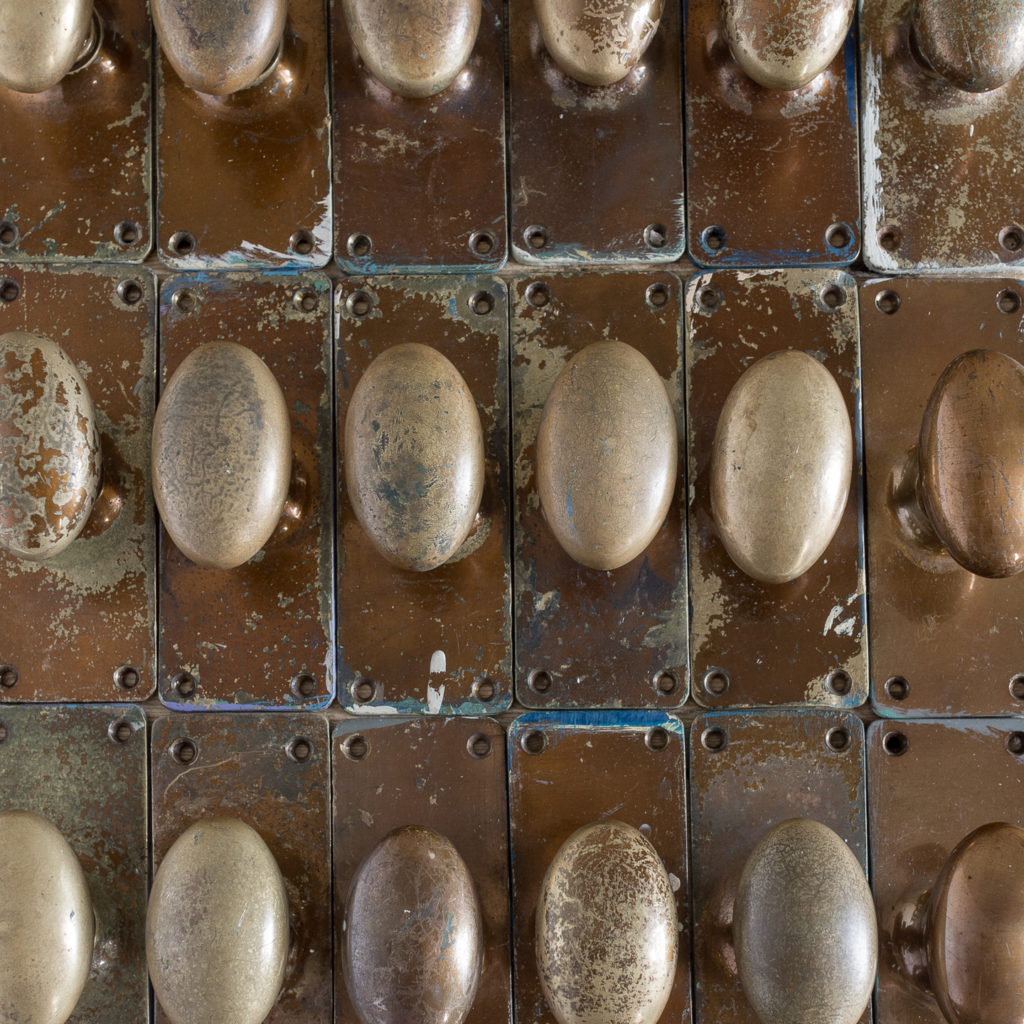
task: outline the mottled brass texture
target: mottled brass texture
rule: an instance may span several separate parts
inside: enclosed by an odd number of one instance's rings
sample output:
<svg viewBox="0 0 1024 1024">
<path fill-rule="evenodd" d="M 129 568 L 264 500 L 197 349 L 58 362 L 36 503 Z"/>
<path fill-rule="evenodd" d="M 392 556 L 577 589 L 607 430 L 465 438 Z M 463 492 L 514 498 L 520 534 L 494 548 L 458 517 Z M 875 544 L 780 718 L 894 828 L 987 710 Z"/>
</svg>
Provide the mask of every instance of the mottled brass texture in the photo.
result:
<svg viewBox="0 0 1024 1024">
<path fill-rule="evenodd" d="M 509 537 L 507 297 L 504 284 L 490 277 L 346 279 L 336 292 L 337 340 L 336 411 L 340 437 L 358 384 L 368 376 L 375 358 L 411 338 L 445 356 L 465 382 L 484 432 L 483 495 L 470 534 L 458 549 L 429 573 L 393 566 L 371 541 L 356 516 L 346 479 L 350 469 L 339 451 L 337 511 L 338 526 L 337 627 L 339 699 L 345 708 L 366 711 L 379 707 L 391 713 L 484 713 L 507 707 L 511 700 L 511 575 Z"/>
<path fill-rule="evenodd" d="M 619 991 L 609 992 L 609 1007 L 630 987 L 636 997 L 627 1010 L 604 1017 L 583 991 L 565 1016 L 549 1005 L 538 969 L 537 913 L 544 897 L 546 873 L 575 832 L 590 824 L 600 823 L 590 855 L 576 843 L 580 876 L 565 882 L 581 899 L 578 918 L 565 906 L 567 948 L 574 936 L 586 943 L 588 908 L 594 917 L 605 912 L 607 925 L 605 952 L 612 958 L 622 955 L 615 928 L 630 919 L 637 906 L 629 906 L 636 884 L 654 878 L 657 869 L 667 875 L 669 894 L 656 885 L 647 902 L 651 935 L 659 934 L 669 915 L 678 920 L 678 960 L 660 1020 L 663 1024 L 683 1024 L 691 1019 L 691 985 L 684 729 L 678 719 L 664 712 L 535 713 L 521 716 L 509 726 L 509 810 L 511 827 L 516 1020 L 547 1024 L 594 1020 L 654 1021 L 657 999 L 644 999 L 631 983 L 640 978 L 642 967 L 624 962 Z M 565 997 L 573 981 L 587 977 L 600 983 L 602 964 L 583 961 L 575 968 L 564 965 Z M 632 864 L 600 856 L 609 825 L 617 837 L 609 841 L 617 857 L 631 847 L 636 855 Z M 652 992 L 664 982 L 671 950 L 665 945 L 666 964 L 651 970 Z M 639 832 L 648 846 L 638 848 L 636 841 L 622 842 L 623 825 Z M 600 895 L 605 884 L 625 898 L 622 907 Z"/>
<path fill-rule="evenodd" d="M 203 978 L 210 1001 L 233 994 L 240 1002 L 222 1016 L 174 1017 L 155 999 L 153 1024 L 178 1024 L 193 1019 L 243 1022 L 242 1007 L 258 988 L 263 995 L 277 984 L 277 953 L 281 925 L 272 860 L 283 877 L 288 919 L 284 930 L 288 949 L 282 989 L 266 1020 L 267 1024 L 320 1024 L 330 1018 L 332 965 L 331 908 L 330 754 L 327 721 L 321 715 L 298 713 L 286 715 L 254 714 L 167 715 L 154 721 L 151 730 L 153 865 L 157 880 L 169 855 L 190 861 L 213 836 L 205 830 L 213 819 L 236 819 L 256 832 L 269 852 L 247 838 L 241 848 L 230 834 L 219 848 L 234 846 L 237 852 L 222 854 L 223 862 L 208 866 L 206 879 L 197 876 L 193 894 L 212 882 L 226 905 L 239 898 L 235 920 L 221 921 L 220 937 L 204 968 L 196 967 L 195 986 Z M 235 925 L 248 900 L 251 913 L 266 912 L 266 976 L 245 986 L 245 971 L 227 951 L 232 936 L 246 933 Z M 179 921 L 166 920 L 167 928 L 182 935 L 182 961 L 195 955 L 188 942 L 200 943 L 205 927 L 183 910 Z M 189 829 L 193 848 L 171 852 L 173 844 Z M 251 886 L 237 891 L 247 877 Z"/>
<path fill-rule="evenodd" d="M 506 232 L 503 2 L 487 0 L 416 0 L 412 3 L 372 0 L 331 0 L 335 255 L 344 271 L 370 274 L 378 269 L 410 272 L 495 270 L 506 262 Z M 446 88 L 428 99 L 404 98 L 379 80 L 359 57 L 359 38 L 346 21 L 345 7 L 355 5 L 373 14 L 368 26 L 394 8 L 449 12 L 457 24 L 479 7 L 479 31 L 467 63 Z M 419 52 L 425 41 L 423 32 L 409 34 Z M 466 35 L 469 25 L 461 25 L 457 34 Z"/>
<path fill-rule="evenodd" d="M 11 268 L 0 276 L 0 335 L 16 330 L 57 340 L 87 386 L 93 400 L 102 454 L 102 489 L 82 532 L 65 550 L 43 562 L 25 561 L 0 548 L 0 664 L 12 667 L 0 689 L 0 701 L 54 701 L 145 700 L 155 687 L 154 625 L 156 597 L 154 516 L 149 478 L 149 447 L 154 399 L 156 285 L 145 270 Z"/>
<path fill-rule="evenodd" d="M 559 375 L 573 355 L 595 341 L 617 341 L 633 347 L 649 361 L 666 388 L 680 438 L 683 430 L 683 369 L 679 279 L 670 273 L 627 272 L 521 278 L 514 283 L 512 334 L 513 463 L 515 484 L 516 630 L 516 682 L 518 699 L 529 707 L 678 707 L 687 697 L 686 651 L 688 620 L 682 499 L 677 488 L 663 524 L 643 552 L 612 573 L 583 566 L 564 551 L 542 511 L 538 489 L 538 434 L 543 408 Z"/>
<path fill-rule="evenodd" d="M 859 324 L 854 280 L 850 275 L 823 269 L 707 273 L 691 280 L 687 292 L 687 416 L 691 617 L 690 621 L 692 688 L 697 702 L 708 707 L 803 703 L 852 707 L 863 703 L 868 693 L 860 481 Z M 719 535 L 712 509 L 714 437 L 729 395 L 750 366 L 768 355 L 789 350 L 804 352 L 815 358 L 840 388 L 843 418 L 854 435 L 851 493 L 832 539 L 807 571 L 789 583 L 761 583 L 737 566 Z M 806 513 L 811 494 L 790 496 L 797 509 L 766 509 L 763 516 L 781 519 L 786 528 Z M 810 413 L 806 405 L 781 416 L 783 436 L 787 438 Z M 806 484 L 810 493 L 819 483 Z"/>
<path fill-rule="evenodd" d="M 655 4 L 629 0 L 601 0 L 597 3 L 581 3 L 577 0 L 509 0 L 510 120 L 509 145 L 512 254 L 519 262 L 546 265 L 637 261 L 670 262 L 682 257 L 685 242 L 679 3 L 665 3 L 660 23 L 647 50 L 625 77 L 611 85 L 588 86 L 567 75 L 548 51 L 542 37 L 542 25 L 555 7 L 572 17 L 580 11 L 588 45 L 595 25 L 606 19 L 619 26 L 623 10 L 632 9 L 637 22 L 625 33 L 638 39 L 650 35 Z M 612 46 L 618 58 L 622 47 Z"/>
<path fill-rule="evenodd" d="M 160 380 L 165 386 L 188 355 L 213 340 L 244 346 L 250 360 L 258 357 L 283 394 L 290 425 L 292 470 L 283 511 L 268 541 L 248 561 L 234 569 L 204 568 L 194 563 L 161 531 L 161 589 L 159 693 L 163 702 L 179 710 L 218 707 L 315 708 L 328 704 L 334 691 L 334 673 L 331 622 L 334 445 L 331 404 L 330 281 L 322 274 L 175 276 L 162 283 Z M 204 490 L 198 478 L 192 491 L 197 501 Z M 231 429 L 239 429 L 239 415 L 232 413 Z"/>
<path fill-rule="evenodd" d="M 478 904 L 482 961 L 476 993 L 464 1018 L 466 1024 L 512 1024 L 509 936 L 509 903 L 505 736 L 500 724 L 490 719 L 367 718 L 339 722 L 333 732 L 335 947 L 338 952 L 335 976 L 334 1024 L 438 1024 L 457 1021 L 465 1006 L 424 993 L 423 983 L 432 976 L 442 985 L 452 980 L 440 963 L 423 962 L 416 936 L 398 930 L 392 913 L 416 905 L 425 937 L 434 936 L 433 956 L 445 939 L 430 926 L 436 915 L 435 901 L 452 912 L 453 937 L 458 942 L 459 927 L 472 928 L 467 885 L 472 884 Z M 358 934 L 376 950 L 390 949 L 372 975 L 346 981 L 341 952 Z M 368 897 L 369 872 L 378 879 L 381 904 L 366 903 L 353 884 L 358 875 Z M 422 870 L 424 849 L 449 866 L 445 872 Z M 409 865 L 410 875 L 394 874 L 390 889 L 385 888 L 389 874 L 402 863 Z M 357 968 L 369 965 L 365 948 Z M 434 991 L 455 994 L 457 986 Z"/>
<path fill-rule="evenodd" d="M 850 886 L 864 895 L 867 854 L 863 725 L 852 712 L 833 710 L 768 710 L 756 712 L 712 712 L 697 717 L 691 726 L 690 790 L 696 992 L 695 1019 L 721 1024 L 767 1024 L 768 1020 L 794 1022 L 871 1021 L 870 982 L 864 985 L 867 927 L 861 899 L 850 899 Z M 833 852 L 821 862 L 786 860 L 787 870 L 776 873 L 762 840 L 773 827 L 792 818 L 809 818 L 837 834 L 828 843 L 846 843 L 850 859 L 836 865 Z M 820 906 L 801 916 L 795 891 L 784 892 L 802 876 L 826 896 L 831 912 Z M 769 885 L 758 892 L 765 902 L 759 909 L 737 892 L 748 864 Z M 786 958 L 783 949 L 791 941 L 794 954 L 803 939 L 800 931 L 816 920 L 821 931 L 819 944 L 809 943 L 811 955 Z M 735 943 L 755 943 L 772 933 L 776 935 L 765 955 L 745 962 Z M 774 993 L 793 1015 L 758 1017 Z M 841 994 L 855 977 L 861 994 L 844 999 L 846 1013 L 834 1013 Z M 837 954 L 834 943 L 847 916 L 849 948 Z M 755 1005 L 745 994 L 749 982 Z M 880 1021 L 908 1020 L 882 1016 Z"/>
<path fill-rule="evenodd" d="M 3 6 L 4 33 L 0 40 L 0 86 L 23 93 L 39 93 L 54 87 L 67 75 L 88 45 L 93 16 L 93 0 L 46 0 L 32 4 L 14 0 Z"/>
</svg>

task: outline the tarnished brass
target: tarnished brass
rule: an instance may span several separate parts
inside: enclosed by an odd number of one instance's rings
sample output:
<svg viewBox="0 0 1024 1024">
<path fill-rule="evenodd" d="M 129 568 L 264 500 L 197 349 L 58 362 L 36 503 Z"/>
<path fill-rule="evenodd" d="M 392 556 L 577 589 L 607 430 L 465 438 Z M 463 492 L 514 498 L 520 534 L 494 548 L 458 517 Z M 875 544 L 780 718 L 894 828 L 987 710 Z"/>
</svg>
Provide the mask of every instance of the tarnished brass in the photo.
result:
<svg viewBox="0 0 1024 1024">
<path fill-rule="evenodd" d="M 603 570 L 619 569 L 641 554 L 662 527 L 674 494 L 678 462 L 678 443 L 675 416 L 663 382 L 649 360 L 635 348 L 621 341 L 596 341 L 576 353 L 561 370 L 547 398 L 537 434 L 536 468 L 537 488 L 546 521 L 567 554 L 585 567 Z"/>
<path fill-rule="evenodd" d="M 435 569 L 459 549 L 474 527 L 484 489 L 485 457 L 483 433 L 474 398 L 456 367 L 438 350 L 419 343 L 403 343 L 386 349 L 372 362 L 355 387 L 345 420 L 344 464 L 348 494 L 358 520 L 378 551 L 398 568 L 419 571 Z"/>
<path fill-rule="evenodd" d="M 30 3 L 19 0 L 9 0 L 2 5 L 3 32 L 0 36 L 0 85 L 22 93 L 40 93 L 57 85 L 90 50 L 97 41 L 94 37 L 97 30 L 92 0 L 40 0 Z"/>
<path fill-rule="evenodd" d="M 677 964 L 679 927 L 672 887 L 662 860 L 650 842 L 633 826 L 611 819 L 583 826 L 566 839 L 550 863 L 540 889 L 536 911 L 536 950 L 538 978 L 549 1008 L 560 1024 L 588 1024 L 593 1021 L 629 1021 L 633 1024 L 656 1024 L 673 991 Z"/>
<path fill-rule="evenodd" d="M 463 1024 L 473 1005 L 480 977 L 484 942 L 482 921 L 474 884 L 466 864 L 451 841 L 432 829 L 409 824 L 392 831 L 374 848 L 357 870 L 345 906 L 343 964 L 348 995 L 363 1024 Z"/>
</svg>

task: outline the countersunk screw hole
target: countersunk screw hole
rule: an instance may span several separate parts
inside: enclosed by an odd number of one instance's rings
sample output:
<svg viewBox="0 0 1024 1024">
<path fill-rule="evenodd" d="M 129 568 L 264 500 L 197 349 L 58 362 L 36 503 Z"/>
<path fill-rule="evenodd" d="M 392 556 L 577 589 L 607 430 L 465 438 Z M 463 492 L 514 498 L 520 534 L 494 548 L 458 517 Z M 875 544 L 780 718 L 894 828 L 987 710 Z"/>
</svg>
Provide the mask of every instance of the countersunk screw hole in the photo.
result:
<svg viewBox="0 0 1024 1024">
<path fill-rule="evenodd" d="M 536 693 L 541 694 L 547 693 L 551 689 L 552 680 L 550 674 L 544 669 L 530 671 L 527 682 L 529 688 Z"/>
<path fill-rule="evenodd" d="M 1016 756 L 1024 755 L 1024 732 L 1016 731 L 1007 736 L 1006 746 L 1007 750 L 1012 754 Z"/>
<path fill-rule="evenodd" d="M 546 745 L 546 737 L 544 733 L 539 730 L 535 729 L 526 733 L 521 737 L 520 744 L 522 749 L 529 754 L 540 754 L 544 749 Z"/>
<path fill-rule="evenodd" d="M 1000 291 L 997 297 L 997 308 L 1002 312 L 1009 315 L 1017 313 L 1021 308 L 1022 299 L 1019 293 L 1014 290 L 1008 288 Z"/>
<path fill-rule="evenodd" d="M 726 232 L 721 226 L 713 225 L 705 228 L 701 233 L 700 238 L 701 243 L 705 249 L 715 253 L 725 247 L 726 241 Z"/>
<path fill-rule="evenodd" d="M 550 289 L 548 285 L 542 282 L 533 282 L 526 288 L 525 295 L 527 302 L 532 306 L 536 308 L 542 308 L 547 306 L 551 301 L 552 297 Z"/>
<path fill-rule="evenodd" d="M 830 225 L 827 229 L 825 235 L 826 244 L 832 248 L 838 250 L 846 249 L 851 243 L 853 239 L 853 235 L 849 225 L 840 222 Z"/>
<path fill-rule="evenodd" d="M 350 315 L 358 318 L 362 318 L 369 314 L 372 308 L 373 304 L 372 300 L 368 293 L 362 290 L 358 290 L 350 294 L 346 299 L 346 308 Z"/>
<path fill-rule="evenodd" d="M 825 307 L 831 310 L 835 310 L 840 308 L 845 305 L 847 298 L 846 291 L 840 286 L 836 284 L 830 284 L 823 287 L 820 293 L 820 297 L 821 301 Z"/>
<path fill-rule="evenodd" d="M 906 735 L 898 731 L 893 731 L 888 733 L 884 736 L 882 741 L 883 749 L 891 756 L 901 756 L 907 751 L 909 744 Z"/>
<path fill-rule="evenodd" d="M 700 289 L 698 296 L 698 304 L 703 311 L 709 314 L 716 312 L 721 307 L 723 300 L 723 296 L 721 291 L 717 286 L 711 285 L 706 285 Z"/>
<path fill-rule="evenodd" d="M 643 238 L 645 243 L 649 248 L 658 249 L 662 248 L 667 244 L 668 234 L 667 228 L 661 223 L 655 222 L 646 226 L 643 232 Z"/>
<path fill-rule="evenodd" d="M 137 305 L 141 300 L 143 296 L 143 291 L 139 282 L 135 280 L 127 280 L 119 283 L 117 287 L 117 293 L 122 302 L 126 305 L 131 306 Z"/>
<path fill-rule="evenodd" d="M 354 681 L 351 687 L 351 694 L 356 703 L 361 704 L 366 704 L 372 701 L 376 694 L 376 685 L 373 681 L 364 678 Z"/>
<path fill-rule="evenodd" d="M 998 237 L 999 243 L 1005 251 L 1012 253 L 1018 253 L 1024 246 L 1024 229 L 1014 224 L 1002 228 Z"/>
<path fill-rule="evenodd" d="M 663 728 L 657 726 L 647 730 L 645 737 L 645 745 L 652 751 L 658 752 L 663 750 L 668 746 L 669 738 L 668 732 Z"/>
<path fill-rule="evenodd" d="M 198 753 L 197 747 L 193 741 L 187 738 L 182 738 L 174 741 L 171 746 L 170 751 L 172 758 L 178 763 L 182 765 L 189 765 L 195 761 Z"/>
<path fill-rule="evenodd" d="M 183 671 L 176 674 L 172 679 L 172 687 L 179 697 L 187 700 L 194 696 L 196 689 L 196 680 L 188 673 Z"/>
<path fill-rule="evenodd" d="M 0 689 L 9 690 L 17 685 L 19 678 L 19 673 L 15 666 L 8 664 L 0 665 Z"/>
<path fill-rule="evenodd" d="M 898 702 L 905 700 L 909 694 L 910 687 L 908 682 L 904 677 L 898 676 L 894 676 L 885 681 L 884 690 L 891 700 Z"/>
<path fill-rule="evenodd" d="M 313 749 L 310 741 L 304 737 L 297 736 L 290 739 L 285 748 L 285 752 L 289 759 L 296 763 L 302 764 L 307 762 L 311 758 Z"/>
<path fill-rule="evenodd" d="M 705 673 L 702 680 L 703 689 L 709 696 L 720 697 L 728 691 L 731 680 L 730 675 L 726 669 L 719 667 L 711 667 Z"/>
<path fill-rule="evenodd" d="M 883 289 L 876 294 L 875 299 L 875 304 L 877 309 L 884 314 L 889 315 L 895 314 L 901 306 L 901 300 L 899 294 L 895 291 L 891 289 Z"/>
<path fill-rule="evenodd" d="M 316 311 L 319 305 L 319 300 L 315 292 L 310 289 L 297 289 L 292 296 L 292 301 L 294 308 L 301 312 L 308 313 Z"/>
<path fill-rule="evenodd" d="M 527 227 L 524 231 L 524 239 L 529 249 L 534 250 L 543 250 L 549 243 L 549 236 L 546 228 L 540 225 L 535 224 Z"/>
<path fill-rule="evenodd" d="M 653 680 L 654 686 L 657 692 L 663 695 L 670 695 L 676 692 L 679 686 L 679 679 L 675 672 L 671 670 L 660 670 L 654 674 Z"/>
<path fill-rule="evenodd" d="M 836 752 L 842 752 L 848 749 L 851 744 L 851 738 L 849 733 L 845 728 L 839 727 L 828 729 L 825 739 L 826 745 L 832 750 Z"/>
<path fill-rule="evenodd" d="M 487 677 L 482 677 L 474 682 L 471 688 L 471 692 L 474 698 L 482 703 L 488 703 L 494 699 L 495 693 L 495 686 L 493 681 Z"/>
<path fill-rule="evenodd" d="M 122 745 L 126 743 L 132 738 L 134 731 L 130 723 L 125 720 L 121 719 L 111 722 L 108 728 L 108 735 L 111 741 L 117 744 Z"/>
<path fill-rule="evenodd" d="M 176 255 L 182 257 L 190 255 L 196 249 L 196 240 L 192 234 L 186 231 L 179 231 L 172 234 L 169 243 L 170 250 Z"/>
<path fill-rule="evenodd" d="M 710 727 L 703 730 L 701 737 L 701 742 L 705 749 L 712 752 L 718 752 L 724 749 L 727 744 L 727 736 L 724 730 L 719 727 Z"/>
<path fill-rule="evenodd" d="M 648 286 L 645 295 L 645 301 L 649 308 L 654 309 L 662 309 L 668 304 L 670 296 L 668 287 L 663 282 L 658 282 Z"/>
<path fill-rule="evenodd" d="M 849 674 L 844 670 L 839 669 L 830 672 L 826 679 L 826 686 L 831 693 L 842 696 L 850 693 L 852 688 L 852 680 Z"/>
<path fill-rule="evenodd" d="M 877 240 L 880 247 L 887 252 L 892 253 L 898 251 L 902 244 L 902 237 L 898 228 L 892 225 L 888 225 L 880 229 L 877 235 Z"/>
<path fill-rule="evenodd" d="M 0 247 L 8 248 L 13 246 L 18 242 L 20 235 L 19 228 L 13 223 L 8 221 L 4 221 L 0 223 Z"/>
<path fill-rule="evenodd" d="M 492 744 L 490 738 L 483 734 L 478 733 L 471 736 L 467 742 L 467 751 L 474 759 L 484 759 L 490 755 L 492 748 Z"/>
<path fill-rule="evenodd" d="M 113 233 L 115 243 L 122 248 L 129 248 L 136 245 L 141 239 L 141 231 L 137 223 L 129 221 L 122 221 L 115 226 Z"/>
<path fill-rule="evenodd" d="M 315 245 L 315 239 L 311 232 L 305 229 L 299 229 L 292 234 L 289 239 L 289 249 L 296 254 L 305 256 L 312 253 Z"/>
<path fill-rule="evenodd" d="M 1024 674 L 1016 674 L 1010 679 L 1009 689 L 1012 696 L 1017 700 L 1024 701 Z"/>
<path fill-rule="evenodd" d="M 493 311 L 495 302 L 493 295 L 486 291 L 478 291 L 472 297 L 470 301 L 471 308 L 475 314 L 482 316 L 490 314 Z"/>
<path fill-rule="evenodd" d="M 342 744 L 342 750 L 344 755 L 350 760 L 356 762 L 362 761 L 368 756 L 369 750 L 369 744 L 366 738 L 361 734 L 353 734 L 346 737 Z"/>
<path fill-rule="evenodd" d="M 134 666 L 126 664 L 115 671 L 114 679 L 116 684 L 120 689 L 127 690 L 131 690 L 137 687 L 140 681 L 140 676 L 138 671 Z"/>
<path fill-rule="evenodd" d="M 372 251 L 372 240 L 370 236 L 364 233 L 357 232 L 350 235 L 347 240 L 346 247 L 350 256 L 358 258 L 364 258 L 370 255 Z"/>
<path fill-rule="evenodd" d="M 18 283 L 12 279 L 3 277 L 0 281 L 0 301 L 7 303 L 11 303 L 17 300 L 20 295 L 20 287 Z"/>
<path fill-rule="evenodd" d="M 187 288 L 179 288 L 172 295 L 171 301 L 174 308 L 185 314 L 191 313 L 196 309 L 197 301 L 195 294 Z"/>
<path fill-rule="evenodd" d="M 497 245 L 497 239 L 493 232 L 486 230 L 472 232 L 469 238 L 468 246 L 471 253 L 476 256 L 482 258 L 488 257 L 495 249 Z"/>
<path fill-rule="evenodd" d="M 295 697 L 301 699 L 305 699 L 314 695 L 316 688 L 316 682 L 313 676 L 307 673 L 300 673 L 291 680 L 289 687 L 291 694 Z"/>
</svg>

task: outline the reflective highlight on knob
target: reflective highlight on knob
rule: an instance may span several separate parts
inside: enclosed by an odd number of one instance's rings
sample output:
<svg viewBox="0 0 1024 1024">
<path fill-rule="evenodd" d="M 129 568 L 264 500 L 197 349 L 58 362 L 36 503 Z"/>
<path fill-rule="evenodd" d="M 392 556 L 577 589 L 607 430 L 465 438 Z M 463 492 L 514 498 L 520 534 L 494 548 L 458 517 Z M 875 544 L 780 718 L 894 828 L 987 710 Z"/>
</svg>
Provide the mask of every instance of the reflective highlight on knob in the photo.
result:
<svg viewBox="0 0 1024 1024">
<path fill-rule="evenodd" d="M 663 0 L 534 0 L 534 7 L 543 42 L 550 56 L 566 74 L 587 85 L 604 86 L 620 81 L 638 64 L 654 37 L 660 23 Z"/>
<path fill-rule="evenodd" d="M 423 826 L 407 826 L 391 832 L 368 854 L 353 879 L 345 914 L 343 955 L 346 982 L 350 999 L 363 1024 L 461 1024 L 474 1003 L 482 963 L 483 927 L 474 884 L 464 861 L 449 839 Z"/>
<path fill-rule="evenodd" d="M 541 887 L 536 914 L 536 952 L 539 980 L 549 1007 L 560 1024 L 652 1024 L 660 1018 L 673 988 L 678 952 L 678 923 L 674 898 L 667 872 L 653 845 L 636 829 L 615 819 L 584 826 L 569 837 L 552 860 Z"/>
<path fill-rule="evenodd" d="M 49 338 L 17 330 L 0 336 L 0 545 L 19 557 L 38 562 L 53 557 L 68 547 L 85 526 L 101 487 L 101 447 L 93 402 L 80 372 L 60 346 Z"/>
<path fill-rule="evenodd" d="M 288 902 L 284 882 L 274 856 L 256 831 L 237 819 L 217 818 L 197 822 L 186 829 L 170 848 L 154 876 L 146 922 L 146 955 L 155 994 L 172 1024 L 260 1024 L 274 1006 L 283 983 L 289 946 Z"/>
<path fill-rule="evenodd" d="M 562 548 L 579 563 L 595 569 L 615 569 L 632 560 L 645 549 L 660 529 L 671 503 L 677 472 L 677 423 L 663 383 L 651 363 L 639 351 L 621 342 L 596 342 L 577 353 L 560 373 L 546 401 L 537 437 L 537 485 L 546 520 Z"/>
<path fill-rule="evenodd" d="M 476 40 L 481 18 L 481 0 L 342 0 L 342 7 L 353 43 L 365 65 L 376 78 L 395 93 L 410 98 L 420 98 L 436 94 L 449 86 L 469 60 Z"/>
<path fill-rule="evenodd" d="M 38 93 L 56 86 L 89 50 L 93 41 L 93 0 L 7 0 L 2 6 L 3 29 L 0 33 L 0 84 L 14 91 L 25 93 Z"/>
<path fill-rule="evenodd" d="M 711 510 L 723 544 L 736 565 L 755 580 L 776 584 L 796 579 L 814 565 L 832 540 L 846 506 L 852 473 L 853 441 L 848 412 L 835 379 L 817 360 L 802 351 L 786 350 L 759 359 L 744 372 L 728 395 L 718 421 L 710 464 Z"/>
<path fill-rule="evenodd" d="M 152 454 L 153 489 L 160 515 L 173 542 L 187 558 L 204 567 L 231 568 L 244 563 L 265 545 L 282 515 L 288 492 L 292 461 L 290 419 L 285 399 L 273 374 L 253 351 L 236 344 L 216 342 L 201 346 L 185 358 L 166 386 L 154 418 Z"/>
<path fill-rule="evenodd" d="M 91 966 L 96 924 L 87 881 L 77 856 L 61 833 L 48 821 L 23 809 L 0 812 L 0 952 L 0 1020 L 7 1022 L 30 1022 L 34 1024 L 62 1024 L 70 1017 L 87 982 Z"/>
</svg>

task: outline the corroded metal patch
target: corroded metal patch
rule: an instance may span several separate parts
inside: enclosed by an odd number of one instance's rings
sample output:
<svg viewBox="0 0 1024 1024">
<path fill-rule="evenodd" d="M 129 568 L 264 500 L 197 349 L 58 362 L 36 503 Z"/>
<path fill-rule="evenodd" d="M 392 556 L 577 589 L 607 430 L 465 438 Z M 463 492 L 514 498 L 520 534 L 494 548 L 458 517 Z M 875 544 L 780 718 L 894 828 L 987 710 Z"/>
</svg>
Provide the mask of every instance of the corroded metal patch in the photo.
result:
<svg viewBox="0 0 1024 1024">
<path fill-rule="evenodd" d="M 333 562 L 333 436 L 331 412 L 331 378 L 330 282 L 324 275 L 262 275 L 249 274 L 178 276 L 164 282 L 161 293 L 161 381 L 164 385 L 185 356 L 207 341 L 231 341 L 251 349 L 264 361 L 280 386 L 291 415 L 292 477 L 284 514 L 267 544 L 245 564 L 231 570 L 205 569 L 187 560 L 161 528 L 161 589 L 159 694 L 164 703 L 179 710 L 224 707 L 322 707 L 330 702 L 334 689 L 331 602 Z"/>
<path fill-rule="evenodd" d="M 509 931 L 508 840 L 505 737 L 501 726 L 491 719 L 370 719 L 339 722 L 332 734 L 334 808 L 333 823 L 336 960 L 334 1021 L 338 1024 L 359 1024 L 341 968 L 341 952 L 345 939 L 342 929 L 353 876 L 369 853 L 394 829 L 409 825 L 428 827 L 448 839 L 462 858 L 475 885 L 482 919 L 483 967 L 474 1004 L 465 1019 L 467 1024 L 512 1023 Z"/>
<path fill-rule="evenodd" d="M 674 497 L 665 521 L 646 550 L 624 566 L 611 572 L 585 568 L 565 553 L 543 516 L 536 481 L 537 434 L 545 402 L 559 373 L 574 354 L 594 341 L 619 341 L 633 346 L 650 361 L 666 386 L 681 438 L 683 429 L 683 370 L 680 281 L 673 273 L 570 274 L 518 279 L 513 284 L 512 348 L 513 452 L 516 511 L 516 683 L 518 700 L 530 707 L 678 707 L 687 697 L 687 601 L 682 458 Z"/>
<path fill-rule="evenodd" d="M 338 343 L 337 388 L 337 435 L 342 438 L 352 392 L 375 357 L 393 345 L 412 340 L 435 348 L 456 367 L 474 398 L 483 429 L 485 466 L 482 502 L 472 531 L 453 557 L 424 573 L 394 567 L 375 547 L 358 522 L 348 495 L 340 449 L 338 472 L 338 547 L 337 618 L 339 699 L 346 710 L 478 714 L 507 707 L 511 700 L 511 578 L 509 539 L 507 297 L 504 285 L 493 278 L 348 278 L 337 288 L 335 305 Z"/>
<path fill-rule="evenodd" d="M 848 274 L 825 270 L 781 270 L 707 274 L 691 279 L 687 291 L 687 380 L 690 582 L 692 602 L 691 633 L 693 691 L 696 701 L 707 707 L 803 703 L 857 706 L 867 698 L 866 612 L 861 521 L 860 380 L 856 283 Z M 752 579 L 735 565 L 718 536 L 711 509 L 710 466 L 717 421 L 730 391 L 745 369 L 762 356 L 790 348 L 806 351 L 820 361 L 839 385 L 855 437 L 854 468 L 848 501 L 833 539 L 814 566 L 791 583 L 767 584 Z"/>
<path fill-rule="evenodd" d="M 0 274 L 0 333 L 21 329 L 57 340 L 86 382 L 95 407 L 102 452 L 102 491 L 82 533 L 61 553 L 44 562 L 23 561 L 0 549 L 0 701 L 56 701 L 145 700 L 155 687 L 155 531 L 150 481 L 149 448 L 154 402 L 156 292 L 153 276 L 142 268 L 39 269 L 10 267 Z"/>
</svg>

